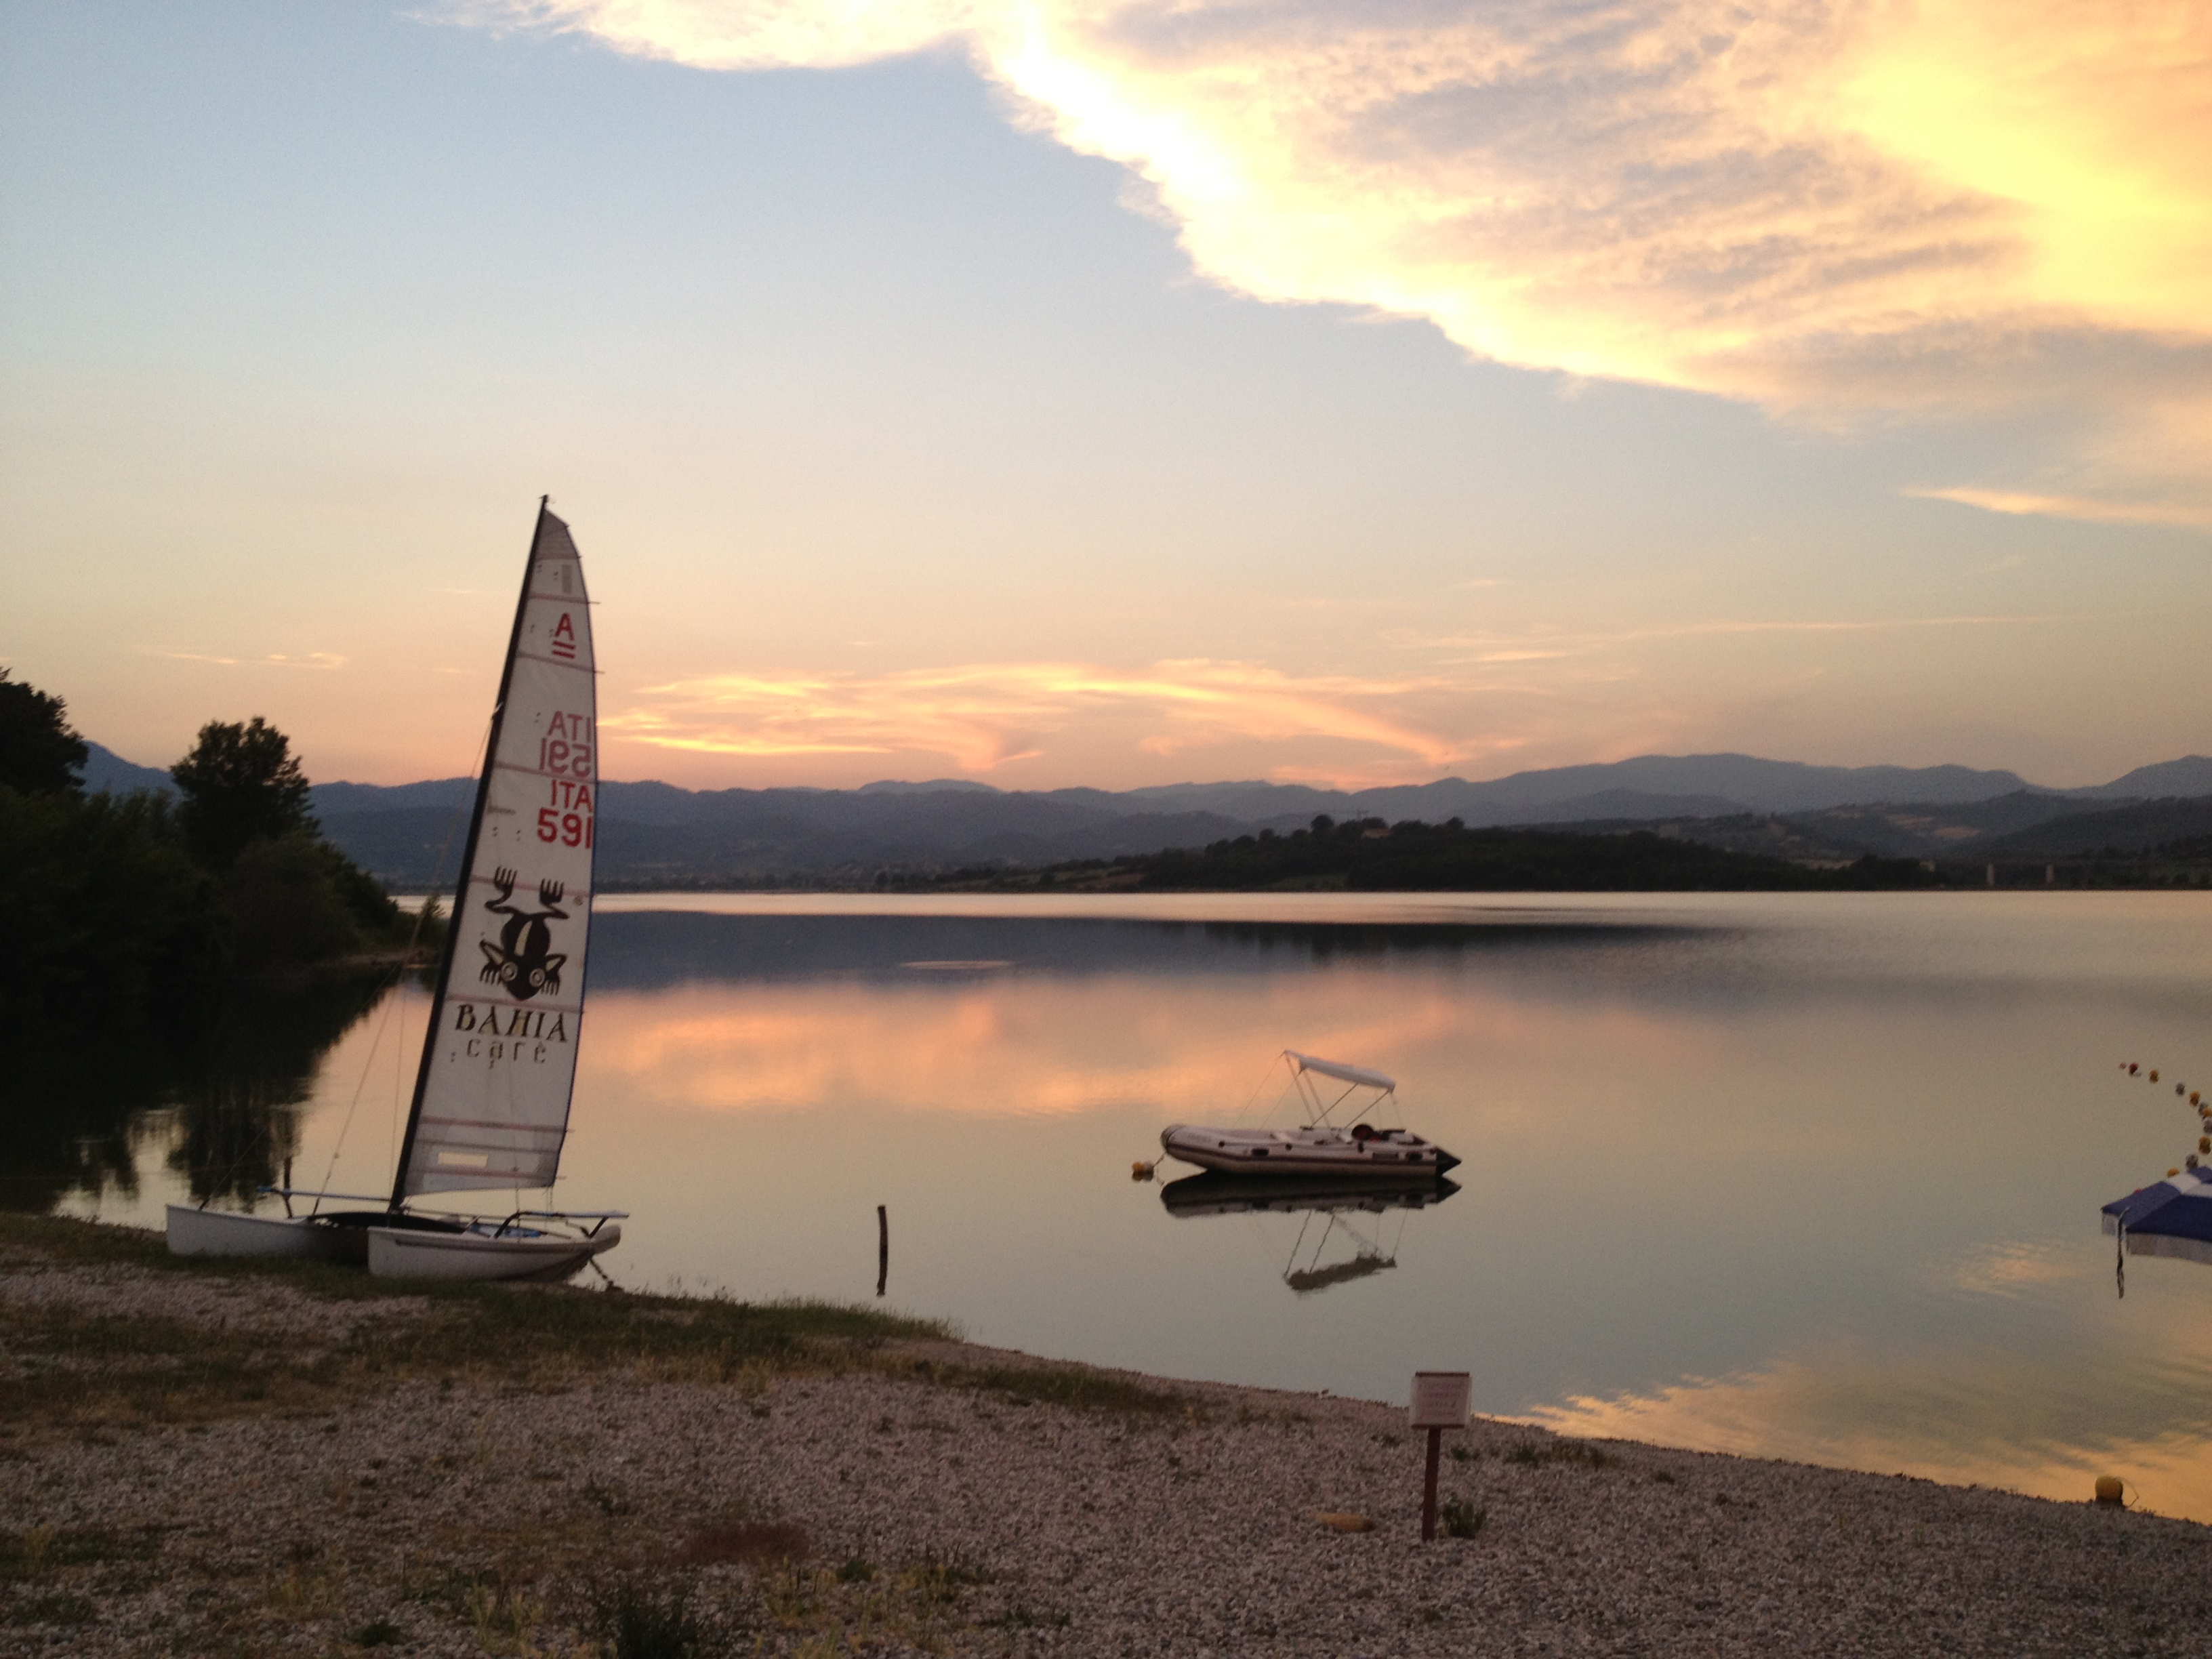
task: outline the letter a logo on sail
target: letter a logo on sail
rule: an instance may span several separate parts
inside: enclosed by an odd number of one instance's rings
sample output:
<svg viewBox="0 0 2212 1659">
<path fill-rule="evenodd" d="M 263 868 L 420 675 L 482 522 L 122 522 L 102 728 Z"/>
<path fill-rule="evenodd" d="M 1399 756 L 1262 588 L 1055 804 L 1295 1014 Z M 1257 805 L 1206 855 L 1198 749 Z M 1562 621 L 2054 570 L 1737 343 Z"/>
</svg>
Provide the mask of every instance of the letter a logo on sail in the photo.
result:
<svg viewBox="0 0 2212 1659">
<path fill-rule="evenodd" d="M 553 632 L 550 647 L 551 655 L 573 661 L 576 655 L 576 643 L 575 634 L 570 614 L 563 611 Z"/>
</svg>

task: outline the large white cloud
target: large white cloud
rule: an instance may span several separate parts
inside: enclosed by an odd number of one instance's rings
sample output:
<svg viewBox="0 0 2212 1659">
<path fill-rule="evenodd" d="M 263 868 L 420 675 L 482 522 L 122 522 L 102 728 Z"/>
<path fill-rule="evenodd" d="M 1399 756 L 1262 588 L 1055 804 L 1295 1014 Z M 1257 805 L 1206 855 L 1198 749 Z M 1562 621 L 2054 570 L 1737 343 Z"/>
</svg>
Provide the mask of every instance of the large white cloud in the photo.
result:
<svg viewBox="0 0 2212 1659">
<path fill-rule="evenodd" d="M 1430 319 L 1469 351 L 1504 362 L 1747 398 L 1808 419 L 2006 417 L 2069 425 L 2062 472 L 1927 483 L 1970 504 L 1986 494 L 2082 515 L 2212 522 L 2204 452 L 2212 411 L 2212 5 L 2194 0 L 1491 0 L 1478 5 L 1403 0 L 465 0 L 465 15 L 585 31 L 619 49 L 713 69 L 842 65 L 954 41 L 1062 143 L 1124 163 L 1147 182 L 1203 275 L 1264 300 L 1340 302 Z"/>
</svg>

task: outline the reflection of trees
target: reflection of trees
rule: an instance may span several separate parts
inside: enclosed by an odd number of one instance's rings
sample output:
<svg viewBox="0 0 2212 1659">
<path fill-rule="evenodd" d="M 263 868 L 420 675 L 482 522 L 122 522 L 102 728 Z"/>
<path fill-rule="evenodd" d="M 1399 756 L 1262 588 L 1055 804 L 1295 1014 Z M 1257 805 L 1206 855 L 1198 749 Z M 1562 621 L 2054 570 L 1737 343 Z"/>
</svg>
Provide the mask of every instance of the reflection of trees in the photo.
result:
<svg viewBox="0 0 2212 1659">
<path fill-rule="evenodd" d="M 111 1188 L 126 1197 L 136 1196 L 137 1181 L 129 1126 L 137 1112 L 160 1097 L 166 1077 L 157 1044 L 100 1042 L 74 1034 L 71 1040 L 44 1043 L 20 1036 L 11 1042 L 0 1095 L 0 1209 L 44 1212 L 72 1191 L 97 1195 Z"/>
<path fill-rule="evenodd" d="M 70 1194 L 136 1195 L 135 1151 L 149 1139 L 167 1139 L 167 1165 L 183 1176 L 194 1200 L 251 1200 L 258 1186 L 270 1183 L 298 1142 L 297 1108 L 307 1097 L 317 1066 L 331 1047 L 388 988 L 386 975 L 237 986 L 201 1029 L 183 1040 L 166 1043 L 150 1034 L 104 1041 L 81 1032 L 30 1045 L 9 1058 L 13 1080 L 0 1104 L 0 1204 L 15 1210 L 46 1210 Z"/>
<path fill-rule="evenodd" d="M 1398 956 L 1428 957 L 1539 947 L 1568 948 L 1685 936 L 1695 929 L 1666 923 L 1623 923 L 1609 918 L 1579 919 L 1564 918 L 1531 923 L 1494 921 L 1473 924 L 1439 922 L 1330 922 L 1212 921 L 1202 924 L 1204 936 L 1211 942 L 1255 949 L 1264 956 L 1279 951 L 1305 956 L 1318 963 Z M 1189 925 L 1167 922 L 1161 927 L 1173 928 Z"/>
<path fill-rule="evenodd" d="M 308 1096 L 317 1064 L 340 1036 L 374 1006 L 384 988 L 379 979 L 345 978 L 313 981 L 302 986 L 244 988 L 232 997 L 202 1042 L 196 1063 L 174 1093 L 175 1130 L 167 1163 L 185 1177 L 192 1200 L 251 1202 L 259 1187 L 275 1182 L 280 1166 L 297 1148 L 299 1106 Z"/>
</svg>

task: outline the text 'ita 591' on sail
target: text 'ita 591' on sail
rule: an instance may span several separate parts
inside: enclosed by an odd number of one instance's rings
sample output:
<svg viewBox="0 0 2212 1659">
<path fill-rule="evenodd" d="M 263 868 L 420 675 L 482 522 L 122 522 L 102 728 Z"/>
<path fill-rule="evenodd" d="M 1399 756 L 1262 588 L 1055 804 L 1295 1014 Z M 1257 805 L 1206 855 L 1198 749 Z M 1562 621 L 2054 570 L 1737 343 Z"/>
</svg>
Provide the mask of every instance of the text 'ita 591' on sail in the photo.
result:
<svg viewBox="0 0 2212 1659">
<path fill-rule="evenodd" d="M 618 1213 L 516 1209 L 498 1220 L 415 1209 L 410 1200 L 457 1191 L 551 1188 L 557 1176 L 569 1117 L 583 1019 L 599 784 L 595 671 L 591 611 L 580 557 L 568 526 L 541 504 L 465 842 L 464 862 L 392 1191 L 382 1211 L 322 1211 L 323 1200 L 360 1196 L 283 1189 L 288 1215 L 267 1218 L 170 1206 L 169 1243 L 179 1254 L 320 1255 L 362 1261 L 380 1275 L 483 1279 L 564 1276 L 619 1241 Z M 310 1215 L 289 1214 L 294 1198 L 313 1200 Z"/>
</svg>

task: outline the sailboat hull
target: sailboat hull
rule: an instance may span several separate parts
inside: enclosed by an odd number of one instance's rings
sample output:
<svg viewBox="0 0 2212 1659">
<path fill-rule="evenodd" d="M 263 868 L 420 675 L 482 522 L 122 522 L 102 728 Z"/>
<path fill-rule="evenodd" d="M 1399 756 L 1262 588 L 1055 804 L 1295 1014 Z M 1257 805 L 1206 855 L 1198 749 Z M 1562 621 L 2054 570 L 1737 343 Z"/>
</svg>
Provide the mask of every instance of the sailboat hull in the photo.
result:
<svg viewBox="0 0 2212 1659">
<path fill-rule="evenodd" d="M 578 1271 L 590 1259 L 614 1247 L 622 1238 L 619 1226 L 610 1223 L 588 1237 L 530 1233 L 495 1236 L 480 1231 L 445 1232 L 374 1227 L 367 1228 L 368 1272 L 379 1277 L 453 1280 L 559 1279 Z"/>
<path fill-rule="evenodd" d="M 182 1256 L 286 1258 L 323 1260 L 341 1260 L 345 1242 L 331 1229 L 303 1218 L 260 1217 L 171 1204 L 167 1210 L 167 1239 L 171 1255 Z"/>
</svg>

